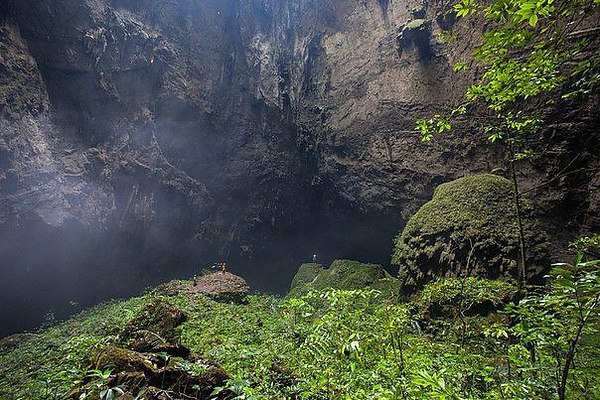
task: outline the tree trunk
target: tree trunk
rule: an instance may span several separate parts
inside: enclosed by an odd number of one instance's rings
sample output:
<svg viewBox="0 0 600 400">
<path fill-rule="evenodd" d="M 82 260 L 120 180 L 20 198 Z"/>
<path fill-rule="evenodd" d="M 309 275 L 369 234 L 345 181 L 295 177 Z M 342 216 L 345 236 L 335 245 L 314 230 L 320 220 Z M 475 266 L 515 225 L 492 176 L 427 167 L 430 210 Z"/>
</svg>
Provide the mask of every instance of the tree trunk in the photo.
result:
<svg viewBox="0 0 600 400">
<path fill-rule="evenodd" d="M 522 222 L 521 213 L 520 193 L 516 174 L 515 159 L 514 144 L 510 141 L 510 162 L 511 176 L 513 184 L 514 202 L 517 223 L 519 235 L 519 246 L 521 270 L 521 283 L 523 288 L 525 288 L 527 283 L 527 271 L 525 247 L 524 231 Z"/>
</svg>

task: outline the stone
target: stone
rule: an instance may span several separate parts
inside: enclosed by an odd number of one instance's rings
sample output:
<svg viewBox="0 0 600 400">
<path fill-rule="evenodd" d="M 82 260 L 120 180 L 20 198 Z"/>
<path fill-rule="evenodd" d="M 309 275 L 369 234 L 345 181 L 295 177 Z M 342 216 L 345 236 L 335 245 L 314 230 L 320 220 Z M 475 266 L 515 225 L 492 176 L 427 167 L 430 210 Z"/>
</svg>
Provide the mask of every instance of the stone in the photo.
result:
<svg viewBox="0 0 600 400">
<path fill-rule="evenodd" d="M 300 296 L 311 290 L 320 290 L 329 288 L 354 290 L 355 289 L 370 289 L 381 290 L 385 296 L 394 296 L 398 291 L 397 280 L 393 278 L 384 269 L 381 265 L 364 263 L 358 261 L 346 260 L 335 260 L 328 269 L 324 269 L 320 264 L 302 264 L 292 282 L 288 296 Z"/>
<path fill-rule="evenodd" d="M 153 364 L 149 358 L 141 353 L 121 347 L 110 345 L 98 353 L 95 359 L 94 365 L 96 370 L 97 369 L 115 368 L 118 372 L 123 371 L 130 372 L 139 371 L 145 373 L 154 373 L 157 371 L 157 367 Z"/>
<path fill-rule="evenodd" d="M 124 396 L 136 396 L 143 390 L 147 392 L 145 398 L 155 400 L 163 397 L 159 397 L 166 392 L 173 396 L 167 398 L 189 398 L 208 399 L 215 388 L 222 386 L 231 377 L 225 370 L 215 363 L 188 354 L 185 358 L 171 355 L 165 363 L 165 354 L 143 353 L 116 346 L 110 345 L 99 352 L 94 361 L 94 368 L 104 370 L 108 368 L 112 369 L 108 384 L 111 387 L 119 386 L 124 392 Z M 82 394 L 81 387 L 71 392 L 71 398 L 76 399 Z M 229 393 L 225 390 L 217 399 L 225 398 Z"/>
<path fill-rule="evenodd" d="M 503 177 L 490 174 L 479 174 L 458 179 L 438 186 L 431 201 L 422 206 L 410 220 L 396 240 L 392 263 L 398 265 L 401 283 L 406 291 L 410 292 L 439 277 L 468 275 L 491 279 L 503 279 L 516 283 L 520 277 L 518 231 L 514 208 L 512 183 Z M 532 278 L 538 277 L 549 267 L 547 237 L 537 222 L 533 206 L 523 198 L 521 207 L 527 253 L 528 275 Z"/>
<path fill-rule="evenodd" d="M 188 318 L 185 314 L 175 306 L 163 299 L 157 298 L 142 309 L 137 315 L 124 329 L 122 335 L 127 338 L 134 340 L 139 340 L 140 335 L 148 337 L 145 342 L 174 342 L 177 337 L 176 328 L 184 322 Z M 150 336 L 155 338 L 150 341 Z M 142 334 L 145 330 L 146 334 Z"/>
<path fill-rule="evenodd" d="M 215 300 L 220 301 L 242 303 L 246 302 L 246 299 L 249 292 L 249 288 L 247 282 L 241 277 L 228 272 L 217 272 L 196 278 L 195 283 L 191 288 L 191 292 L 203 294 Z"/>
<path fill-rule="evenodd" d="M 299 268 L 291 283 L 290 287 L 290 291 L 292 291 L 297 288 L 298 288 L 312 284 L 319 274 L 323 272 L 324 268 L 322 264 L 312 263 L 303 263 Z"/>
</svg>

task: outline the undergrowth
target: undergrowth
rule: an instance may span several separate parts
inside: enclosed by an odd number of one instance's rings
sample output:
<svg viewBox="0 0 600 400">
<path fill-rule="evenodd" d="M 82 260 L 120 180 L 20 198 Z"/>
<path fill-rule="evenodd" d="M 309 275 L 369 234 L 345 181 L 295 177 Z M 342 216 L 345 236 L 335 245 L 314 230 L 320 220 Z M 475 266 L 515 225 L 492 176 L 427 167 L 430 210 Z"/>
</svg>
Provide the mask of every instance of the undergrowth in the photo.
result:
<svg viewBox="0 0 600 400">
<path fill-rule="evenodd" d="M 589 296 L 587 305 L 592 306 L 598 285 L 597 267 L 591 264 L 581 269 L 562 267 L 554 278 L 555 285 L 545 291 L 529 295 L 526 300 L 484 315 L 477 307 L 494 304 L 506 294 L 506 284 L 494 281 L 449 279 L 432 283 L 421 296 L 403 304 L 390 300 L 375 290 L 352 290 L 326 289 L 287 299 L 264 295 L 250 295 L 247 304 L 229 304 L 216 302 L 198 294 L 178 294 L 167 299 L 188 315 L 188 320 L 177 328 L 181 344 L 200 355 L 218 363 L 233 376 L 226 388 L 242 399 L 485 399 L 554 398 L 557 392 L 557 365 L 564 361 L 565 349 L 570 343 L 569 331 L 577 326 L 577 307 L 566 308 L 573 287 L 581 289 L 577 296 Z M 133 299 L 102 304 L 57 325 L 36 332 L 15 337 L 16 346 L 0 350 L 0 399 L 62 399 L 87 376 L 94 372 L 100 377 L 111 371 L 90 371 L 90 360 L 95 351 L 117 341 L 120 330 L 132 321 L 142 307 L 161 296 L 149 294 Z M 597 312 L 583 329 L 568 375 L 567 398 L 600 398 L 599 334 Z M 465 288 L 478 296 L 459 292 Z"/>
</svg>

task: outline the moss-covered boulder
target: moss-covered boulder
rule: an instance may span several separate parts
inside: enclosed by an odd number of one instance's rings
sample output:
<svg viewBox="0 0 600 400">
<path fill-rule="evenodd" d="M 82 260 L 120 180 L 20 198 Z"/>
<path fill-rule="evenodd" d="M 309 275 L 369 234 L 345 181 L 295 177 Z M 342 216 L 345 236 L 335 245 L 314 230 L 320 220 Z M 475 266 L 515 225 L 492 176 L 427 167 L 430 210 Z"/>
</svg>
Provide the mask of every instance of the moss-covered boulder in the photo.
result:
<svg viewBox="0 0 600 400">
<path fill-rule="evenodd" d="M 134 399 L 140 397 L 140 393 L 146 393 L 142 398 L 150 400 L 169 399 L 205 399 L 212 398 L 219 399 L 232 398 L 227 390 L 215 398 L 211 394 L 218 387 L 222 387 L 231 376 L 216 363 L 188 354 L 185 358 L 164 353 L 142 353 L 114 345 L 110 345 L 98 352 L 94 360 L 93 368 L 103 370 L 110 370 L 106 385 L 110 387 L 119 387 L 124 393 L 120 398 Z M 91 382 L 84 381 L 81 386 L 74 389 L 70 394 L 70 398 L 77 399 L 84 398 L 90 386 Z M 165 397 L 165 392 L 170 395 Z"/>
<path fill-rule="evenodd" d="M 324 268 L 322 264 L 312 263 L 303 263 L 299 268 L 291 283 L 290 290 L 291 292 L 295 289 L 311 285 L 317 276 L 323 272 Z"/>
<path fill-rule="evenodd" d="M 157 371 L 157 367 L 151 361 L 148 356 L 135 351 L 113 345 L 110 345 L 98 352 L 94 361 L 94 368 L 102 370 L 109 368 L 113 368 L 120 371 L 128 371 L 126 372 L 140 371 L 146 373 L 154 373 Z"/>
<path fill-rule="evenodd" d="M 360 289 L 369 288 L 379 290 L 386 296 L 395 296 L 398 291 L 398 282 L 385 271 L 381 265 L 364 263 L 350 260 L 335 260 L 327 270 L 320 264 L 302 264 L 292 281 L 289 293 L 289 296 L 300 296 L 311 290 L 319 290 L 328 288 L 345 289 Z"/>
<path fill-rule="evenodd" d="M 402 232 L 396 239 L 392 263 L 399 266 L 399 275 L 402 285 L 408 292 L 420 287 L 438 277 L 468 275 L 492 279 L 504 279 L 508 281 L 517 281 L 520 275 L 518 229 L 513 198 L 513 187 L 510 181 L 500 176 L 489 174 L 481 174 L 463 178 L 440 185 L 436 190 L 431 201 L 427 203 L 410 219 Z M 533 207 L 526 201 L 522 201 L 522 217 L 525 235 L 528 274 L 530 278 L 539 275 L 548 265 L 546 237 L 534 218 Z"/>
<path fill-rule="evenodd" d="M 151 334 L 164 342 L 172 342 L 176 341 L 178 334 L 176 328 L 187 320 L 187 316 L 178 308 L 169 302 L 162 298 L 158 297 L 140 310 L 136 316 L 123 330 L 122 335 L 124 339 L 135 340 L 139 339 L 139 333 L 143 331 Z"/>
</svg>

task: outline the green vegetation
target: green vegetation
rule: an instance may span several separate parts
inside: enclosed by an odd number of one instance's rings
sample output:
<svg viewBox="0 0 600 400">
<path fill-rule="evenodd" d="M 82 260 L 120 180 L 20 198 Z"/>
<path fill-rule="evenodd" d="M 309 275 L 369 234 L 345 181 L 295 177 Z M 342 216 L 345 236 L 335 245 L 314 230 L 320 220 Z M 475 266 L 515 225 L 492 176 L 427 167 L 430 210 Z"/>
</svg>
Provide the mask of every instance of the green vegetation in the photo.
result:
<svg viewBox="0 0 600 400">
<path fill-rule="evenodd" d="M 471 58 L 460 62 L 454 67 L 457 72 L 469 68 L 477 68 L 483 71 L 476 82 L 465 93 L 464 101 L 448 116 L 437 115 L 430 119 L 418 120 L 417 127 L 425 141 L 431 140 L 434 134 L 446 132 L 452 128 L 451 121 L 465 115 L 474 105 L 491 112 L 486 115 L 484 131 L 491 141 L 503 139 L 516 146 L 522 144 L 527 135 L 537 132 L 543 122 L 547 105 L 557 104 L 562 101 L 587 99 L 600 84 L 600 55 L 598 51 L 598 28 L 594 23 L 594 15 L 600 7 L 599 0 L 459 0 L 454 2 L 454 11 L 459 18 L 470 18 L 479 13 L 488 23 L 489 28 Z M 521 152 L 521 156 L 528 154 Z"/>
<path fill-rule="evenodd" d="M 598 86 L 600 54 L 593 52 L 596 28 L 579 28 L 600 5 L 600 0 L 555 1 L 551 0 L 459 0 L 453 7 L 459 17 L 467 18 L 481 11 L 491 27 L 475 54 L 475 62 L 484 70 L 479 81 L 466 92 L 465 101 L 448 117 L 439 116 L 416 123 L 425 141 L 452 128 L 451 119 L 466 115 L 468 108 L 477 107 L 491 113 L 482 131 L 493 141 L 504 140 L 510 148 L 511 180 L 487 174 L 463 178 L 438 187 L 432 200 L 416 213 L 396 240 L 393 260 L 400 268 L 400 279 L 393 278 L 379 265 L 337 259 L 327 270 L 318 264 L 302 264 L 286 298 L 251 294 L 244 303 L 218 301 L 194 291 L 189 281 L 173 281 L 141 297 L 99 305 L 66 321 L 31 334 L 18 335 L 0 340 L 0 399 L 139 399 L 174 398 L 165 390 L 160 398 L 149 384 L 126 397 L 124 387 L 113 382 L 133 379 L 160 384 L 168 381 L 212 399 L 353 399 L 600 399 L 600 235 L 581 239 L 571 245 L 575 256 L 569 262 L 553 265 L 544 285 L 535 287 L 522 284 L 537 269 L 546 272 L 546 238 L 535 222 L 532 207 L 520 197 L 514 162 L 528 155 L 526 138 L 542 126 L 544 106 L 584 98 Z M 14 91 L 11 87 L 0 90 L 0 107 L 9 103 Z M 419 19 L 405 27 L 409 30 L 425 30 L 427 21 Z M 458 71 L 472 64 L 468 60 L 455 66 Z M 399 299 L 400 291 L 411 296 Z"/>
<path fill-rule="evenodd" d="M 528 295 L 519 302 L 514 301 L 515 288 L 506 282 L 474 278 L 441 278 L 427 284 L 410 301 L 400 302 L 373 289 L 323 289 L 284 299 L 262 295 L 250 295 L 247 304 L 217 302 L 197 293 L 186 291 L 167 297 L 152 293 L 126 301 L 113 302 L 95 307 L 53 327 L 11 341 L 5 339 L 0 344 L 0 395 L 10 399 L 62 399 L 75 388 L 85 393 L 86 398 L 120 398 L 122 387 L 109 386 L 117 358 L 127 365 L 148 362 L 143 359 L 136 361 L 137 353 L 117 348 L 123 336 L 136 329 L 149 329 L 156 321 L 148 310 L 164 310 L 171 320 L 179 321 L 175 328 L 178 344 L 223 367 L 232 377 L 226 384 L 214 390 L 213 395 L 242 399 L 425 399 L 596 398 L 600 395 L 599 330 L 598 305 L 600 298 L 600 262 L 586 259 L 598 237 L 577 243 L 578 255 L 572 263 L 556 265 L 550 276 L 553 284 Z M 168 365 L 174 359 L 178 368 L 201 375 L 206 367 L 167 355 L 156 354 Z M 145 391 L 139 391 L 138 399 L 150 398 Z"/>
<path fill-rule="evenodd" d="M 511 182 L 503 177 L 489 174 L 482 174 L 467 177 L 443 184 L 437 188 L 431 201 L 425 204 L 409 221 L 403 231 L 396 239 L 392 262 L 400 267 L 400 278 L 405 290 L 409 287 L 419 288 L 436 277 L 443 276 L 452 276 L 461 277 L 470 275 L 484 278 L 501 279 L 518 282 L 520 271 L 517 265 L 519 257 L 519 239 L 512 199 L 513 193 Z M 526 202 L 523 207 L 522 221 L 525 227 L 525 241 L 528 251 L 529 276 L 533 275 L 535 271 L 548 266 L 546 236 L 537 225 L 533 216 L 533 208 Z"/>
<path fill-rule="evenodd" d="M 365 263 L 349 260 L 335 260 L 328 269 L 324 269 L 322 265 L 311 263 L 301 265 L 291 284 L 289 295 L 294 296 L 305 294 L 312 290 L 318 290 L 330 288 L 341 289 L 355 289 L 370 288 L 379 290 L 384 293 L 387 297 L 392 297 L 397 295 L 399 291 L 398 281 L 385 271 L 381 265 Z"/>
<path fill-rule="evenodd" d="M 467 19 L 477 16 L 484 19 L 487 29 L 471 57 L 456 64 L 454 70 L 458 72 L 469 68 L 476 71 L 477 79 L 467 90 L 461 102 L 447 115 L 436 115 L 418 120 L 416 126 L 424 141 L 429 141 L 437 134 L 441 134 L 452 130 L 453 122 L 464 119 L 467 115 L 481 117 L 481 133 L 492 142 L 502 141 L 508 146 L 508 160 L 513 188 L 513 202 L 519 242 L 519 260 L 522 286 L 527 285 L 527 246 L 525 242 L 526 228 L 521 220 L 521 194 L 516 170 L 518 162 L 533 155 L 532 142 L 539 141 L 539 132 L 547 118 L 558 110 L 580 107 L 594 95 L 600 83 L 600 31 L 597 25 L 597 17 L 600 6 L 600 0 L 459 0 L 449 3 L 458 18 Z M 452 33 L 444 33 L 443 37 L 453 37 Z M 471 41 L 472 37 L 462 38 L 457 39 Z"/>
</svg>

